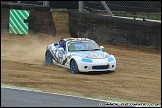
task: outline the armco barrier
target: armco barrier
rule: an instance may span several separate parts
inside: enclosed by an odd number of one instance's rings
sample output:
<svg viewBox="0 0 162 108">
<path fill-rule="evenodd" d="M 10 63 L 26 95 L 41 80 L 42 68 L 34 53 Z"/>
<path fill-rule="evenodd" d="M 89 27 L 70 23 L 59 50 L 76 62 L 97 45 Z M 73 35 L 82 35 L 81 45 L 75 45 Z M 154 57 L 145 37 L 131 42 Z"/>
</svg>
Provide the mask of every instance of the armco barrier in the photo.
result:
<svg viewBox="0 0 162 108">
<path fill-rule="evenodd" d="M 37 34 L 41 33 L 48 34 L 54 36 L 56 35 L 55 25 L 53 19 L 52 13 L 50 11 L 50 7 L 37 6 L 33 5 L 27 5 L 21 4 L 17 5 L 9 4 L 2 4 L 1 2 L 1 31 L 9 31 L 9 21 L 10 13 L 10 9 L 21 10 L 28 10 L 30 11 L 29 18 L 24 20 L 24 23 L 29 23 L 29 34 Z"/>
<path fill-rule="evenodd" d="M 93 39 L 98 42 L 103 43 L 116 45 L 120 45 L 148 47 L 161 49 L 161 22 L 156 22 L 139 20 L 129 19 L 116 17 L 106 16 L 96 15 L 87 13 L 83 13 L 71 11 L 69 13 L 69 30 L 72 37 L 85 37 Z"/>
</svg>

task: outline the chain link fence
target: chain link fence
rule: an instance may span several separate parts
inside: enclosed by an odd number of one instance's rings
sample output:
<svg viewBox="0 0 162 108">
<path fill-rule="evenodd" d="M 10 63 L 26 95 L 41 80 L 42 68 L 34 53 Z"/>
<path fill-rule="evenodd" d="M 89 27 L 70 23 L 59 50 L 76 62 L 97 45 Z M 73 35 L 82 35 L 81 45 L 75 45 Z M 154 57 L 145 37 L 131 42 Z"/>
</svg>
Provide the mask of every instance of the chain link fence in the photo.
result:
<svg viewBox="0 0 162 108">
<path fill-rule="evenodd" d="M 1 3 L 8 3 L 12 4 L 10 3 L 15 4 L 19 4 L 32 5 L 38 5 L 43 6 L 43 1 L 1 1 Z"/>
<path fill-rule="evenodd" d="M 161 1 L 105 1 L 107 5 L 112 12 L 114 16 L 130 17 L 135 18 L 143 18 L 148 19 L 161 20 Z M 60 7 L 67 10 L 61 10 L 53 9 L 56 11 L 52 11 L 52 8 L 51 10 L 53 17 L 55 25 L 56 31 L 56 35 L 69 35 L 69 21 L 68 12 L 70 9 L 69 10 L 65 7 L 63 7 L 63 4 L 55 4 L 56 2 L 53 1 L 53 2 L 46 1 L 47 2 L 51 5 L 56 5 L 57 5 L 58 9 Z M 83 9 L 85 13 L 89 13 L 103 15 L 108 15 L 108 13 L 101 2 L 102 1 L 84 1 L 84 5 Z M 7 1 L 1 1 L 1 3 L 16 3 L 14 4 L 22 3 L 26 5 L 34 5 L 43 6 L 43 5 L 45 1 Z M 79 8 L 79 2 L 78 0 L 78 4 L 75 4 L 77 8 L 75 11 L 79 11 L 78 6 Z M 71 3 L 70 1 L 69 3 Z M 50 3 L 54 3 L 52 4 Z M 53 6 L 55 7 L 57 6 Z"/>
<path fill-rule="evenodd" d="M 161 20 L 161 1 L 105 1 L 107 5 L 112 12 L 114 16 L 129 17 L 137 18 L 141 18 L 157 20 Z M 106 10 L 101 2 L 102 1 L 84 1 L 84 7 L 83 5 L 84 10 L 83 11 L 87 13 L 97 14 L 102 15 L 108 15 L 107 11 Z"/>
<path fill-rule="evenodd" d="M 52 13 L 54 22 L 56 30 L 56 36 L 67 37 L 71 36 L 70 35 L 69 30 L 69 18 L 68 11 L 55 11 L 53 12 Z"/>
</svg>

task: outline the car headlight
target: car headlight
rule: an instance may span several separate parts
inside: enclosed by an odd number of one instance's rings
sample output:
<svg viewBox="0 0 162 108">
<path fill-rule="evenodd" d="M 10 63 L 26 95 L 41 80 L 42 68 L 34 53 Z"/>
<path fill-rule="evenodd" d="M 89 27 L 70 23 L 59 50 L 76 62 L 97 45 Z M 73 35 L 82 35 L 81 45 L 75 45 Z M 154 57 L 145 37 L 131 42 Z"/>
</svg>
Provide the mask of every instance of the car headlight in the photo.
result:
<svg viewBox="0 0 162 108">
<path fill-rule="evenodd" d="M 111 58 L 108 58 L 108 62 L 111 62 L 115 61 L 113 57 L 109 57 Z"/>
</svg>

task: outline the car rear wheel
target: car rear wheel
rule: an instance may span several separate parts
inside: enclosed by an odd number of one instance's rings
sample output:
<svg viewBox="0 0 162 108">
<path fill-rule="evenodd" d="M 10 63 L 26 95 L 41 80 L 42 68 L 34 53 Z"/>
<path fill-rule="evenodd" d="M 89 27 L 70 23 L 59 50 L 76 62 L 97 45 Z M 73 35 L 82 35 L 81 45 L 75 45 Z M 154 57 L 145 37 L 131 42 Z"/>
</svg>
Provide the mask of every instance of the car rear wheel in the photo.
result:
<svg viewBox="0 0 162 108">
<path fill-rule="evenodd" d="M 48 50 L 45 54 L 45 61 L 47 65 L 51 65 L 53 63 L 52 59 L 52 55 Z"/>
<path fill-rule="evenodd" d="M 80 73 L 79 72 L 77 64 L 75 60 L 73 59 L 72 61 L 71 59 L 70 66 L 71 73 L 76 74 Z"/>
</svg>

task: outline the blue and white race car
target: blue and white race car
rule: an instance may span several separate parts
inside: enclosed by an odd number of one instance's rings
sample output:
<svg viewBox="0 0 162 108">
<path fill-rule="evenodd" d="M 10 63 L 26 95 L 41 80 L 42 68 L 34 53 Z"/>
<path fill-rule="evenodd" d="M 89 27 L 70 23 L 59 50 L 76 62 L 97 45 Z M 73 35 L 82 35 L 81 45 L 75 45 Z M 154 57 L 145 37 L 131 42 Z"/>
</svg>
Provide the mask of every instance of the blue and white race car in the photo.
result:
<svg viewBox="0 0 162 108">
<path fill-rule="evenodd" d="M 48 65 L 54 64 L 70 69 L 72 74 L 77 74 L 80 72 L 101 71 L 115 71 L 116 67 L 116 61 L 115 57 L 111 54 L 108 53 L 103 50 L 104 47 L 103 46 L 99 46 L 95 41 L 87 38 L 64 38 L 57 42 L 54 42 L 47 45 L 45 55 L 45 63 Z"/>
</svg>

